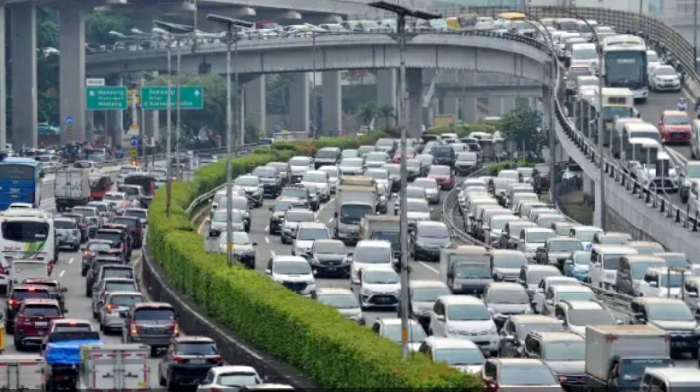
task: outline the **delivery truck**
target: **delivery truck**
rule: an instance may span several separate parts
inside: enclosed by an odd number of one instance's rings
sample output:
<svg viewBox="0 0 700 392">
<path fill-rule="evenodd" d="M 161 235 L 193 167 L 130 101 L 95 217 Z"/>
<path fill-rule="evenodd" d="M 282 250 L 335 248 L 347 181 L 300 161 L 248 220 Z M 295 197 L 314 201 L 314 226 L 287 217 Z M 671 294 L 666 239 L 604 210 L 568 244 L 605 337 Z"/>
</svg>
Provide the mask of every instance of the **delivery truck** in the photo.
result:
<svg viewBox="0 0 700 392">
<path fill-rule="evenodd" d="M 132 391 L 149 389 L 150 384 L 149 354 L 151 350 L 148 345 L 136 344 L 111 344 L 96 346 L 83 346 L 81 350 L 80 389 L 111 391 Z"/>
<path fill-rule="evenodd" d="M 46 365 L 45 369 L 46 391 L 52 391 L 62 389 L 75 390 L 78 385 L 80 364 L 82 363 L 81 354 L 81 349 L 84 347 L 103 344 L 99 337 L 99 333 L 93 331 L 84 333 L 79 336 L 69 336 L 66 340 L 54 341 L 45 345 L 44 357 Z"/>
<path fill-rule="evenodd" d="M 669 367 L 675 366 L 670 356 L 670 337 L 662 330 L 650 325 L 600 325 L 586 327 L 585 342 L 585 360 L 586 384 L 589 389 L 617 391 L 638 391 L 646 368 Z"/>
<path fill-rule="evenodd" d="M 71 168 L 57 172 L 54 183 L 54 194 L 56 209 L 59 213 L 73 207 L 86 205 L 90 200 L 90 196 L 91 190 L 90 186 L 89 169 Z"/>
<path fill-rule="evenodd" d="M 384 240 L 390 242 L 395 261 L 400 261 L 401 252 L 400 245 L 400 217 L 396 216 L 378 215 L 367 215 L 360 221 L 359 234 L 361 240 Z"/>
<path fill-rule="evenodd" d="M 451 291 L 455 294 L 481 295 L 487 285 L 493 281 L 490 269 L 491 254 L 484 246 L 464 245 L 456 248 L 443 248 L 440 252 L 440 280 L 445 283 Z"/>
<path fill-rule="evenodd" d="M 37 354 L 27 355 L 17 355 L 5 354 L 0 357 L 0 390 L 7 391 L 35 391 L 39 392 L 44 390 L 44 374 L 45 362 L 43 357 Z"/>
<path fill-rule="evenodd" d="M 377 189 L 373 187 L 352 186 L 342 185 L 336 190 L 336 197 L 334 219 L 333 225 L 334 229 L 334 238 L 339 239 L 347 243 L 352 243 L 356 242 L 360 239 L 359 228 L 361 220 L 367 215 L 375 215 L 378 195 Z"/>
</svg>

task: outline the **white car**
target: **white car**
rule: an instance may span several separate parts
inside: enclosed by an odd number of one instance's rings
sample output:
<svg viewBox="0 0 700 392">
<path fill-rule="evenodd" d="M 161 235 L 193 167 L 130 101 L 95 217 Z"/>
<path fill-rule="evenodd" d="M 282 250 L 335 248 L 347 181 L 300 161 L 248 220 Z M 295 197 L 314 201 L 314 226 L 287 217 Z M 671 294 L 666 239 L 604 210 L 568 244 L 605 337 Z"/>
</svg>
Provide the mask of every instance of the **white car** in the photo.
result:
<svg viewBox="0 0 700 392">
<path fill-rule="evenodd" d="M 314 212 L 303 208 L 293 208 L 284 213 L 283 223 L 280 234 L 282 244 L 292 243 L 294 240 L 296 235 L 296 231 L 300 224 L 304 222 L 317 222 L 316 216 Z"/>
<path fill-rule="evenodd" d="M 352 259 L 351 266 L 351 282 L 358 285 L 360 282 L 359 271 L 366 267 L 379 266 L 386 266 L 391 267 L 393 264 L 393 255 L 390 242 L 379 240 L 363 240 L 358 242 L 355 248 L 354 253 L 350 255 Z"/>
<path fill-rule="evenodd" d="M 268 263 L 265 272 L 272 280 L 301 295 L 310 297 L 316 288 L 315 281 L 311 268 L 307 260 L 300 256 L 274 256 Z"/>
<path fill-rule="evenodd" d="M 493 356 L 498 352 L 500 341 L 497 327 L 486 305 L 478 297 L 463 295 L 445 295 L 438 298 L 430 313 L 429 334 L 439 337 L 466 339 L 478 344 L 482 350 L 488 352 Z"/>
<path fill-rule="evenodd" d="M 365 170 L 364 158 L 352 157 L 350 158 L 343 158 L 338 167 L 342 175 L 362 175 Z"/>
<path fill-rule="evenodd" d="M 325 224 L 316 222 L 301 222 L 296 231 L 296 235 L 292 247 L 292 255 L 303 256 L 307 254 L 311 249 L 314 241 L 321 239 L 331 239 L 331 234 Z"/>
<path fill-rule="evenodd" d="M 122 192 L 107 192 L 103 198 L 103 201 L 107 202 L 111 205 L 112 209 L 118 213 L 129 207 L 129 203 L 128 198 L 126 194 Z"/>
<path fill-rule="evenodd" d="M 319 170 L 327 173 L 329 178 L 330 188 L 331 193 L 335 194 L 338 186 L 340 186 L 341 178 L 341 169 L 337 166 L 321 166 Z"/>
<path fill-rule="evenodd" d="M 14 202 L 16 203 L 11 203 L 8 207 L 8 209 L 32 209 L 34 208 L 32 204 L 30 203 Z"/>
<path fill-rule="evenodd" d="M 233 187 L 235 189 L 242 190 L 245 194 L 248 199 L 257 207 L 261 207 L 263 205 L 264 191 L 264 186 L 259 177 L 251 175 L 243 175 L 245 176 L 240 176 L 234 180 Z"/>
<path fill-rule="evenodd" d="M 523 251 L 528 258 L 528 260 L 534 260 L 537 249 L 546 243 L 547 239 L 556 237 L 556 233 L 551 229 L 539 227 L 529 227 L 521 230 L 518 242 L 518 250 Z"/>
<path fill-rule="evenodd" d="M 409 225 L 413 224 L 414 225 L 418 222 L 429 220 L 431 215 L 432 209 L 429 204 L 425 199 L 412 198 L 407 200 L 407 216 Z"/>
<path fill-rule="evenodd" d="M 364 175 L 371 178 L 377 182 L 377 184 L 383 184 L 391 190 L 391 185 L 389 173 L 386 169 L 382 168 L 370 168 L 365 171 Z"/>
<path fill-rule="evenodd" d="M 485 360 L 484 356 L 480 348 L 473 342 L 468 340 L 456 338 L 448 338 L 431 336 L 426 339 L 419 350 L 425 353 L 435 362 L 445 362 L 450 366 L 464 373 L 475 374 L 479 374 L 483 367 Z"/>
<path fill-rule="evenodd" d="M 398 307 L 401 288 L 400 280 L 398 275 L 391 266 L 385 266 L 376 265 L 362 268 L 359 272 L 358 298 L 362 309 L 373 307 L 386 307 L 393 308 Z"/>
<path fill-rule="evenodd" d="M 597 233 L 602 233 L 605 231 L 599 227 L 593 226 L 575 226 L 570 229 L 569 236 L 576 239 L 580 241 L 583 247 L 586 251 L 590 251 L 592 247 L 592 242 L 594 238 Z"/>
<path fill-rule="evenodd" d="M 224 391 L 232 391 L 239 390 L 241 386 L 250 386 L 264 383 L 254 368 L 247 366 L 215 366 L 208 371 L 206 377 L 197 387 L 197 391 L 205 392 Z"/>
<path fill-rule="evenodd" d="M 319 196 L 322 202 L 326 202 L 330 199 L 331 191 L 331 185 L 329 176 L 327 172 L 319 170 L 308 170 L 303 176 L 301 180 L 301 184 L 305 186 L 314 185 Z"/>
<path fill-rule="evenodd" d="M 671 65 L 659 65 L 649 72 L 649 86 L 652 91 L 673 91 L 680 92 L 682 87 L 680 81 L 680 77 L 677 71 Z"/>
<path fill-rule="evenodd" d="M 312 157 L 299 156 L 295 156 L 289 160 L 290 174 L 290 183 L 299 183 L 306 172 L 310 170 L 314 166 Z"/>
<path fill-rule="evenodd" d="M 658 66 L 662 65 L 662 64 L 656 51 L 652 50 L 647 50 L 647 58 L 648 70 L 648 74 L 650 74 L 652 70 Z"/>
</svg>

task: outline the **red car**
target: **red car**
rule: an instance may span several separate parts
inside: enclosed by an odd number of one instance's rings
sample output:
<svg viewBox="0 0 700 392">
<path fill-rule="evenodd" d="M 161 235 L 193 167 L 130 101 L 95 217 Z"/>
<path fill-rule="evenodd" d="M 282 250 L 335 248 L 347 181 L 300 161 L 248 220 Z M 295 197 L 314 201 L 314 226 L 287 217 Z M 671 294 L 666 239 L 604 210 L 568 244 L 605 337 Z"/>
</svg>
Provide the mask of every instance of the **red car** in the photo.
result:
<svg viewBox="0 0 700 392">
<path fill-rule="evenodd" d="M 438 185 L 442 189 L 451 189 L 454 187 L 455 183 L 454 175 L 452 170 L 449 166 L 441 165 L 432 165 L 428 173 L 427 178 L 431 178 L 435 179 Z"/>
<path fill-rule="evenodd" d="M 689 144 L 691 140 L 691 124 L 690 119 L 687 113 L 683 111 L 671 110 L 666 110 L 662 112 L 661 118 L 658 124 L 661 137 L 662 143 L 680 143 Z"/>
<path fill-rule="evenodd" d="M 26 345 L 40 346 L 48 330 L 51 321 L 64 318 L 64 313 L 61 308 L 59 302 L 53 299 L 26 299 L 21 302 L 20 307 L 15 318 L 14 343 L 15 347 L 19 351 Z"/>
<path fill-rule="evenodd" d="M 19 310 L 22 301 L 26 299 L 51 299 L 51 295 L 49 290 L 47 287 L 17 284 L 13 286 L 8 296 L 5 309 L 5 327 L 7 333 L 13 333 L 15 325 L 14 324 L 15 316 Z"/>
<path fill-rule="evenodd" d="M 400 147 L 394 154 L 392 158 L 392 163 L 400 163 L 401 161 L 401 156 Z M 411 147 L 407 147 L 407 151 L 406 153 L 407 159 L 413 159 L 415 156 L 415 149 Z"/>
</svg>

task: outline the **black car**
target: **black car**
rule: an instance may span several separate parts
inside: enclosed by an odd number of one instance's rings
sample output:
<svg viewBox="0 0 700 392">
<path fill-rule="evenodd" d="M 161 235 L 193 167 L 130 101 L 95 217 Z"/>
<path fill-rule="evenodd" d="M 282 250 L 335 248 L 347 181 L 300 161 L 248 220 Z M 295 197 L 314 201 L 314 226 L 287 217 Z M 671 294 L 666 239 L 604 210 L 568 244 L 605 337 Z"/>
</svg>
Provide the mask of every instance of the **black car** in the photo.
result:
<svg viewBox="0 0 700 392">
<path fill-rule="evenodd" d="M 296 198 L 278 197 L 273 205 L 269 207 L 272 214 L 269 221 L 269 234 L 279 234 L 284 221 L 284 213 L 291 208 L 305 208 L 304 203 Z"/>
<path fill-rule="evenodd" d="M 173 338 L 165 354 L 161 359 L 158 366 L 159 382 L 161 386 L 168 386 L 168 390 L 174 390 L 179 387 L 190 386 L 196 386 L 200 384 L 210 369 L 214 367 L 223 365 L 223 359 L 216 344 L 211 338 L 195 336 L 188 336 Z"/>
<path fill-rule="evenodd" d="M 143 229 L 141 223 L 141 219 L 137 217 L 129 216 L 116 216 L 111 219 L 109 223 L 113 223 L 123 225 L 127 227 L 129 231 L 131 238 L 131 243 L 132 247 L 137 249 L 142 247 L 143 243 Z"/>
<path fill-rule="evenodd" d="M 112 241 L 113 247 L 121 250 L 126 256 L 126 261 L 130 260 L 132 247 L 131 246 L 131 237 L 127 227 L 119 224 L 106 224 L 104 228 L 97 230 L 94 239 L 103 239 Z"/>
<path fill-rule="evenodd" d="M 445 224 L 441 222 L 427 221 L 417 222 L 416 229 L 411 232 L 410 237 L 410 250 L 414 260 L 427 261 L 440 261 L 440 249 L 449 247 L 451 243 L 451 235 Z"/>
<path fill-rule="evenodd" d="M 99 255 L 93 261 L 88 271 L 86 276 L 85 289 L 85 293 L 86 297 L 92 297 L 94 285 L 100 270 L 103 266 L 110 265 L 122 265 L 120 257 L 111 256 L 107 256 Z"/>
<path fill-rule="evenodd" d="M 281 179 L 278 171 L 275 167 L 265 166 L 258 166 L 251 174 L 255 176 L 258 176 L 263 186 L 263 196 L 274 198 L 278 196 L 281 190 L 282 184 L 282 179 Z"/>
<path fill-rule="evenodd" d="M 88 244 L 84 245 L 82 249 L 81 272 L 81 276 L 86 276 L 91 264 L 94 259 L 100 252 L 117 251 L 117 249 L 114 249 L 112 241 L 104 240 L 91 240 Z"/>
<path fill-rule="evenodd" d="M 440 146 L 435 146 L 431 149 L 430 154 L 433 155 L 434 159 L 433 163 L 436 165 L 444 165 L 453 168 L 456 160 L 456 155 L 454 149 L 448 145 L 438 145 Z"/>
<path fill-rule="evenodd" d="M 549 164 L 539 164 L 534 167 L 532 177 L 533 183 L 533 187 L 536 193 L 541 193 L 541 192 L 549 190 L 550 184 L 550 168 Z"/>
</svg>

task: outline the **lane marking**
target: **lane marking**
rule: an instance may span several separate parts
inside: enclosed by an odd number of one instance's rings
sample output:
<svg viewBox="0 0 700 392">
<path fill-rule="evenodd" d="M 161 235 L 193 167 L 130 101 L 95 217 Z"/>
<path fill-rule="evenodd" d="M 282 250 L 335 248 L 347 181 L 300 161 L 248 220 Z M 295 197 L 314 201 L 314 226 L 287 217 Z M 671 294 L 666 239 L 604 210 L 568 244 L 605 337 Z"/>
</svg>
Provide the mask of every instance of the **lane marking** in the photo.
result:
<svg viewBox="0 0 700 392">
<path fill-rule="evenodd" d="M 433 267 L 424 262 L 420 261 L 418 261 L 418 263 L 430 271 L 436 274 L 439 274 L 439 271 Z"/>
<path fill-rule="evenodd" d="M 330 218 L 328 221 L 328 223 L 332 223 L 333 222 L 333 218 Z"/>
<path fill-rule="evenodd" d="M 70 258 L 69 260 L 69 264 L 72 264 L 74 260 L 74 258 Z"/>
<path fill-rule="evenodd" d="M 65 270 L 62 270 L 59 275 L 59 278 L 63 276 L 65 272 Z"/>
<path fill-rule="evenodd" d="M 269 230 L 269 226 L 266 226 L 264 229 L 265 232 L 268 232 Z"/>
<path fill-rule="evenodd" d="M 270 242 L 268 237 L 266 235 L 264 238 L 266 243 L 269 244 Z"/>
<path fill-rule="evenodd" d="M 205 225 L 209 220 L 209 218 L 205 218 L 207 219 L 204 219 L 200 225 L 199 225 L 197 233 L 201 235 Z"/>
<path fill-rule="evenodd" d="M 275 258 L 276 257 L 276 253 L 272 250 L 270 250 L 270 251 L 272 258 Z"/>
</svg>

